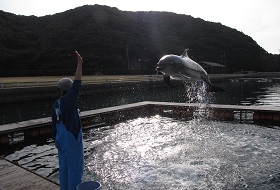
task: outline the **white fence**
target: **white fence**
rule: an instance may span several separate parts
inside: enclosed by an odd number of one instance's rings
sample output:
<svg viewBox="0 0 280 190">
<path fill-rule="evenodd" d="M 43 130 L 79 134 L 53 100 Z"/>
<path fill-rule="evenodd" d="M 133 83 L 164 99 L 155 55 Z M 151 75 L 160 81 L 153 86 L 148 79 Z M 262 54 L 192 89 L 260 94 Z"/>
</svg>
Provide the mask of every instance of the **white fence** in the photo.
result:
<svg viewBox="0 0 280 190">
<path fill-rule="evenodd" d="M 56 86 L 58 81 L 62 77 L 19 77 L 17 78 L 0 78 L 0 89 L 15 88 L 41 87 L 52 86 Z M 94 76 L 83 76 L 83 84 L 93 84 L 112 83 L 127 82 L 154 81 L 158 81 L 163 80 L 162 75 L 98 75 Z M 280 78 L 280 72 L 257 72 L 259 73 L 237 74 L 209 74 L 210 79 L 219 79 L 240 78 L 262 78 L 260 77 L 267 78 Z"/>
<path fill-rule="evenodd" d="M 56 86 L 58 81 L 58 80 L 63 77 L 21 77 L 17 78 L 8 78 L 0 79 L 0 89 L 15 88 L 20 88 L 37 87 Z M 135 82 L 146 81 L 146 82 L 163 80 L 161 75 L 128 75 L 118 76 L 108 75 L 104 75 L 100 76 L 83 76 L 83 84 L 96 84 L 109 83 L 130 82 Z"/>
</svg>

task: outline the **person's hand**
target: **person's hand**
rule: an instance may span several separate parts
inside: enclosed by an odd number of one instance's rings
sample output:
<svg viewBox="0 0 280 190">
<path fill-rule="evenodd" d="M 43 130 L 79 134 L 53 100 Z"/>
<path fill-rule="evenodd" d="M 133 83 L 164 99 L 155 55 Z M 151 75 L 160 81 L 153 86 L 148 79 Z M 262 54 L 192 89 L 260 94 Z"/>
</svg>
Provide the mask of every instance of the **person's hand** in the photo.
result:
<svg viewBox="0 0 280 190">
<path fill-rule="evenodd" d="M 77 52 L 79 51 L 75 51 L 77 57 L 78 65 L 82 65 L 83 61 L 83 59 L 79 53 Z"/>
<path fill-rule="evenodd" d="M 82 78 L 82 67 L 83 59 L 80 54 L 76 51 L 75 52 L 75 53 L 77 57 L 77 63 L 78 61 L 77 66 L 74 80 L 81 80 Z"/>
</svg>

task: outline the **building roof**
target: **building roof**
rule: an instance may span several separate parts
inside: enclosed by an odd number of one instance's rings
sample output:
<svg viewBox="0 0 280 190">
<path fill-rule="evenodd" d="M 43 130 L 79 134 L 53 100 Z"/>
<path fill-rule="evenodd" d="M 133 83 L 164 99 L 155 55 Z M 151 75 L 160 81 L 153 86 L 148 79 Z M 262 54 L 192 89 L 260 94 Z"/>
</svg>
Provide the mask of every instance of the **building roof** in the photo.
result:
<svg viewBox="0 0 280 190">
<path fill-rule="evenodd" d="M 202 64 L 213 67 L 227 67 L 225 66 L 217 63 L 211 62 L 201 61 L 200 64 Z"/>
</svg>

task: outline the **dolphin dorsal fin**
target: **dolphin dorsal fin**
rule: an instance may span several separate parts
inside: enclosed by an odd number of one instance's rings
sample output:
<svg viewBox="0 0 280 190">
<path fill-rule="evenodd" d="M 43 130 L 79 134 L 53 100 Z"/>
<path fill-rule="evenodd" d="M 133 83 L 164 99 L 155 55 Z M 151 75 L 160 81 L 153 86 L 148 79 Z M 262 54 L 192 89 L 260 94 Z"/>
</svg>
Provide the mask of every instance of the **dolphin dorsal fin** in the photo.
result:
<svg viewBox="0 0 280 190">
<path fill-rule="evenodd" d="M 187 57 L 188 57 L 187 51 L 190 49 L 185 49 L 185 50 L 181 56 L 182 58 Z"/>
</svg>

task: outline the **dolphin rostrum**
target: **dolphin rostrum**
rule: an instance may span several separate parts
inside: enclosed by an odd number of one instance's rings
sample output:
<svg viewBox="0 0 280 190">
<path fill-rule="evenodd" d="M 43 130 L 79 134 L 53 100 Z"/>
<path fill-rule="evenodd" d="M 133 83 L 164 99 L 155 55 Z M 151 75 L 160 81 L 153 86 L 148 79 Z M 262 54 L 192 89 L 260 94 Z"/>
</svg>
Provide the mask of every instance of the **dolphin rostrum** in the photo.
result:
<svg viewBox="0 0 280 190">
<path fill-rule="evenodd" d="M 186 49 L 181 56 L 175 55 L 169 54 L 171 55 L 166 55 L 161 58 L 157 64 L 157 66 L 156 70 L 164 74 L 163 76 L 164 80 L 167 85 L 171 86 L 170 81 L 170 77 L 181 80 L 185 81 L 188 80 L 203 80 L 208 85 L 206 89 L 210 92 L 216 92 L 220 91 L 225 92 L 225 90 L 220 87 L 211 84 L 209 77 L 206 71 L 197 63 L 188 57 L 187 52 L 188 49 Z"/>
</svg>

